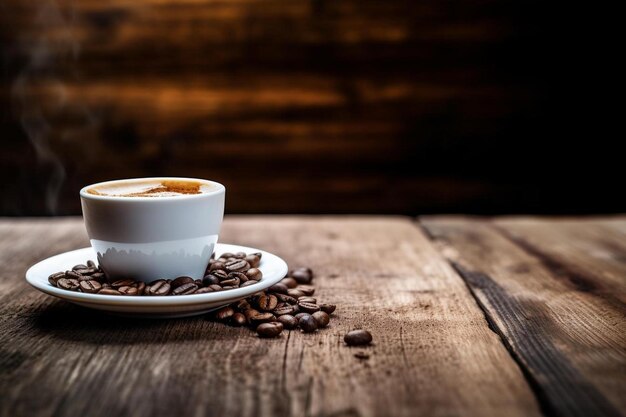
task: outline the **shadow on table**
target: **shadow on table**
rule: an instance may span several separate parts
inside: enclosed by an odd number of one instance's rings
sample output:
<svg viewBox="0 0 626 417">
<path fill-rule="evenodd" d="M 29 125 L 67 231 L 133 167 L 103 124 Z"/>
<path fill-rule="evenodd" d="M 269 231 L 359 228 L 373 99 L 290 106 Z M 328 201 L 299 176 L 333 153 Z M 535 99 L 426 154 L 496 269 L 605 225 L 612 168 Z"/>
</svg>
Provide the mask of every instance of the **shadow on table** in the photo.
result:
<svg viewBox="0 0 626 417">
<path fill-rule="evenodd" d="M 55 300 L 49 304 L 33 311 L 29 318 L 34 328 L 53 337 L 68 340 L 93 344 L 113 344 L 158 343 L 208 339 L 217 340 L 233 340 L 245 330 L 231 327 L 208 320 L 207 315 L 174 319 L 157 319 L 137 318 L 117 316 L 81 307 L 59 300 Z"/>
</svg>

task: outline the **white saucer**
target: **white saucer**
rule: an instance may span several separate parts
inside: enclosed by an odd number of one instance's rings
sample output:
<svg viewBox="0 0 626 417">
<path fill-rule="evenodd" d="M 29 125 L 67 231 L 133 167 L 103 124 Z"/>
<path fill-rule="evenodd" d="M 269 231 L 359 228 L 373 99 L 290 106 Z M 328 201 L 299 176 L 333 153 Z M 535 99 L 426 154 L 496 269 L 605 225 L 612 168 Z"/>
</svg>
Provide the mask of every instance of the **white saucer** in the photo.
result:
<svg viewBox="0 0 626 417">
<path fill-rule="evenodd" d="M 117 296 L 81 293 L 60 289 L 51 285 L 48 281 L 48 277 L 53 273 L 71 269 L 74 265 L 83 264 L 90 259 L 96 261 L 96 252 L 90 247 L 67 252 L 48 258 L 32 266 L 26 273 L 26 280 L 35 288 L 45 293 L 82 306 L 119 314 L 142 317 L 167 318 L 190 316 L 203 314 L 249 296 L 269 287 L 284 278 L 288 271 L 288 267 L 284 260 L 275 255 L 258 249 L 235 245 L 217 243 L 215 249 L 216 257 L 225 252 L 235 253 L 239 252 L 252 253 L 261 252 L 262 256 L 259 268 L 263 272 L 263 277 L 258 283 L 246 287 L 203 294 L 178 296 L 153 297 L 141 296 Z"/>
</svg>

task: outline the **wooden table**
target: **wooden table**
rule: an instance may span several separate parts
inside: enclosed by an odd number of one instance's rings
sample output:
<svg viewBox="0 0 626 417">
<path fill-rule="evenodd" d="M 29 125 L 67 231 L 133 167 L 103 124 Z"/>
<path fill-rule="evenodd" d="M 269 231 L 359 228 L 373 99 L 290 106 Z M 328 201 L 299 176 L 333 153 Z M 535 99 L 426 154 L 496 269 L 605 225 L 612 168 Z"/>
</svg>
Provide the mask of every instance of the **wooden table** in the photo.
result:
<svg viewBox="0 0 626 417">
<path fill-rule="evenodd" d="M 221 241 L 260 247 L 284 257 L 292 266 L 309 265 L 315 270 L 319 298 L 339 305 L 332 326 L 313 335 L 289 332 L 274 340 L 260 340 L 247 329 L 229 327 L 200 317 L 174 320 L 136 320 L 113 317 L 83 309 L 37 292 L 26 284 L 22 276 L 29 265 L 50 255 L 89 245 L 80 219 L 0 219 L 0 416 L 338 416 L 581 416 L 620 415 L 626 408 L 626 328 L 624 319 L 626 296 L 626 217 L 574 219 L 429 217 L 416 220 L 400 217 L 229 217 L 225 222 Z M 367 328 L 374 334 L 375 344 L 366 348 L 348 348 L 341 337 L 352 328 Z M 355 357 L 363 351 L 369 359 Z"/>
</svg>

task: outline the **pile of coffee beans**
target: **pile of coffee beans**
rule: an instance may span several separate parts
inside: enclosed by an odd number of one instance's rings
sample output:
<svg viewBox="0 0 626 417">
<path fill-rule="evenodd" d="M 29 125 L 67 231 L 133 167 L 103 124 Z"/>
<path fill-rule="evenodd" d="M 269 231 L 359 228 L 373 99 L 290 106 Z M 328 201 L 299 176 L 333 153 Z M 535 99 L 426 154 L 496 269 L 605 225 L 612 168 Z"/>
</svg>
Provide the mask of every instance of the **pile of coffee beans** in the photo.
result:
<svg viewBox="0 0 626 417">
<path fill-rule="evenodd" d="M 258 267 L 262 257 L 261 253 L 247 254 L 240 252 L 235 254 L 229 253 L 224 253 L 217 259 L 211 259 L 203 279 L 195 279 L 185 276 L 178 277 L 174 279 L 157 279 L 147 284 L 143 282 L 130 279 L 123 279 L 109 280 L 102 269 L 90 260 L 83 264 L 75 265 L 71 270 L 51 274 L 48 279 L 51 285 L 67 290 L 95 294 L 133 296 L 169 296 L 199 294 L 226 290 L 248 286 L 259 282 L 263 274 Z"/>
<path fill-rule="evenodd" d="M 217 310 L 212 316 L 215 320 L 235 326 L 247 326 L 255 330 L 259 337 L 268 338 L 275 337 L 281 334 L 283 330 L 292 330 L 299 329 L 305 333 L 310 333 L 328 326 L 332 313 L 337 309 L 335 305 L 320 302 L 314 297 L 315 289 L 311 284 L 313 277 L 313 271 L 309 268 L 302 267 L 290 271 L 287 277 L 264 291 L 230 305 Z"/>
</svg>

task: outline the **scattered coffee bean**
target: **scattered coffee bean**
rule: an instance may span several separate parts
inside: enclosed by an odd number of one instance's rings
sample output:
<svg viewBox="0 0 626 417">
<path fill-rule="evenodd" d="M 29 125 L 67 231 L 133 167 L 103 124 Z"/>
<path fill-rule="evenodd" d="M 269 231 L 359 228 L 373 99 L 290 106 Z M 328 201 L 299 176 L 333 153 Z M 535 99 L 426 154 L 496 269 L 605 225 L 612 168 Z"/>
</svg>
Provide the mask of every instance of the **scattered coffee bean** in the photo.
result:
<svg viewBox="0 0 626 417">
<path fill-rule="evenodd" d="M 157 280 L 150 283 L 146 288 L 145 293 L 150 296 L 164 296 L 169 294 L 171 289 L 171 285 L 165 280 Z"/>
<path fill-rule="evenodd" d="M 323 303 L 324 304 L 320 304 L 320 310 L 330 315 L 331 314 L 336 310 L 336 305 Z"/>
<path fill-rule="evenodd" d="M 85 269 L 81 269 L 75 270 L 73 271 L 83 276 L 90 275 L 97 272 L 98 271 L 94 268 L 87 268 Z"/>
<path fill-rule="evenodd" d="M 370 344 L 373 339 L 371 333 L 366 330 L 360 330 L 354 330 L 347 333 L 344 337 L 344 341 L 347 345 L 351 346 L 355 346 L 366 345 Z"/>
<path fill-rule="evenodd" d="M 213 284 L 209 286 L 214 292 L 222 291 L 223 289 L 220 285 L 214 284 Z"/>
<path fill-rule="evenodd" d="M 82 269 L 87 269 L 88 267 L 87 265 L 79 264 L 77 265 L 76 265 L 71 269 L 74 271 Z"/>
<path fill-rule="evenodd" d="M 233 258 L 235 257 L 234 253 L 227 252 L 223 253 L 220 257 L 221 258 L 230 259 L 228 258 Z"/>
<path fill-rule="evenodd" d="M 209 271 L 224 270 L 225 268 L 225 267 L 224 263 L 217 261 L 213 263 L 212 263 L 209 268 Z"/>
<path fill-rule="evenodd" d="M 328 314 L 322 311 L 317 311 L 312 314 L 312 317 L 317 321 L 318 327 L 319 328 L 325 328 L 329 323 L 330 322 L 330 318 Z"/>
<path fill-rule="evenodd" d="M 79 281 L 85 278 L 80 274 L 73 270 L 70 271 L 66 271 L 65 274 L 65 278 L 75 279 Z"/>
<path fill-rule="evenodd" d="M 193 281 L 188 283 L 187 283 L 173 289 L 172 292 L 173 295 L 187 295 L 195 293 L 198 288 L 198 287 Z"/>
<path fill-rule="evenodd" d="M 223 288 L 230 287 L 234 287 L 232 288 L 238 287 L 240 283 L 240 279 L 236 277 L 231 277 L 233 278 L 228 278 L 220 282 L 220 286 L 221 284 Z"/>
<path fill-rule="evenodd" d="M 241 272 L 246 271 L 251 268 L 250 267 L 250 266 L 245 260 L 241 259 L 234 259 L 229 261 L 224 264 L 225 268 L 228 272 Z"/>
<path fill-rule="evenodd" d="M 310 314 L 308 313 L 302 312 L 297 314 L 296 313 L 295 318 L 298 320 L 303 317 L 309 315 L 310 317 Z"/>
<path fill-rule="evenodd" d="M 209 275 L 205 275 L 202 281 L 203 285 L 206 286 L 212 285 L 215 284 L 219 284 L 219 278 L 212 274 L 207 274 Z"/>
<path fill-rule="evenodd" d="M 121 279 L 119 280 L 113 281 L 111 284 L 112 287 L 117 289 L 117 288 L 125 286 L 131 286 L 133 285 L 135 281 L 131 279 Z"/>
<path fill-rule="evenodd" d="M 256 268 L 259 266 L 260 262 L 260 257 L 256 256 L 258 255 L 251 254 L 249 255 L 247 255 L 244 259 L 252 266 L 250 267 Z"/>
<path fill-rule="evenodd" d="M 145 291 L 146 285 L 144 282 L 138 281 L 140 282 L 137 282 L 135 286 L 136 286 L 137 290 L 137 295 L 143 295 Z"/>
<path fill-rule="evenodd" d="M 299 309 L 304 312 L 307 313 L 311 314 L 320 311 L 320 307 L 317 305 L 312 303 L 304 302 L 300 302 L 299 300 L 298 305 Z"/>
<path fill-rule="evenodd" d="M 317 303 L 317 299 L 313 297 L 308 296 L 304 296 L 299 298 L 298 297 L 298 302 L 303 302 L 316 304 Z"/>
<path fill-rule="evenodd" d="M 288 275 L 291 277 L 295 279 L 298 283 L 303 284 L 308 284 L 312 281 L 313 277 L 313 271 L 309 268 L 304 267 L 300 267 L 300 268 L 295 269 Z"/>
<path fill-rule="evenodd" d="M 236 278 L 242 283 L 248 281 L 248 279 L 249 279 L 245 273 L 239 272 L 231 272 L 227 275 L 229 279 Z"/>
<path fill-rule="evenodd" d="M 214 290 L 209 287 L 200 287 L 202 288 L 198 288 L 194 294 L 204 294 L 212 292 L 214 292 Z"/>
<path fill-rule="evenodd" d="M 302 316 L 298 321 L 298 323 L 303 332 L 308 333 L 313 332 L 318 329 L 318 324 L 316 320 L 310 315 L 309 314 Z"/>
<path fill-rule="evenodd" d="M 186 276 L 180 276 L 172 281 L 171 286 L 174 289 L 181 286 L 185 284 L 192 283 L 194 282 L 194 279 L 190 277 Z"/>
<path fill-rule="evenodd" d="M 57 287 L 63 289 L 73 291 L 77 291 L 79 287 L 79 280 L 72 278 L 61 278 L 57 280 Z"/>
<path fill-rule="evenodd" d="M 117 290 L 120 294 L 128 296 L 134 296 L 138 295 L 138 291 L 136 287 L 132 286 L 122 286 L 117 288 Z"/>
<path fill-rule="evenodd" d="M 233 257 L 239 259 L 245 259 L 246 255 L 247 257 L 246 253 L 242 252 L 238 252 L 236 253 L 235 253 Z"/>
<path fill-rule="evenodd" d="M 296 287 L 298 284 L 296 280 L 292 278 L 288 277 L 286 278 L 284 278 L 279 282 L 284 285 L 288 288 L 291 289 L 296 288 Z"/>
<path fill-rule="evenodd" d="M 216 318 L 221 321 L 224 321 L 230 319 L 235 313 L 234 309 L 232 307 L 228 306 L 220 309 L 215 313 Z"/>
<path fill-rule="evenodd" d="M 98 294 L 105 295 L 123 295 L 118 291 L 117 290 L 110 288 L 102 288 L 98 293 Z"/>
<path fill-rule="evenodd" d="M 97 272 L 93 274 L 89 277 L 93 280 L 95 280 L 101 283 L 101 284 L 105 282 L 106 281 L 106 277 L 104 273 L 100 272 Z"/>
<path fill-rule="evenodd" d="M 266 294 L 264 293 L 258 298 L 257 303 L 258 306 L 260 310 L 266 311 L 270 311 L 275 309 L 278 303 L 278 301 L 275 295 L 270 294 Z"/>
<path fill-rule="evenodd" d="M 224 270 L 217 270 L 210 273 L 214 276 L 220 281 L 222 281 L 228 279 L 228 273 Z"/>
<path fill-rule="evenodd" d="M 249 279 L 258 281 L 262 279 L 263 274 L 262 274 L 261 270 L 260 270 L 256 268 L 249 268 L 245 273 L 245 274 L 248 278 Z"/>
<path fill-rule="evenodd" d="M 287 314 L 283 315 L 278 316 L 277 320 L 281 323 L 282 323 L 284 328 L 288 330 L 295 329 L 298 325 L 298 321 L 294 316 Z"/>
<path fill-rule="evenodd" d="M 234 313 L 232 317 L 230 322 L 233 326 L 237 326 L 238 327 L 243 326 L 246 324 L 246 320 L 245 316 L 241 313 Z"/>
<path fill-rule="evenodd" d="M 248 323 L 251 324 L 252 318 L 253 317 L 262 313 L 253 308 L 247 308 L 244 312 L 244 314 Z"/>
<path fill-rule="evenodd" d="M 264 323 L 272 322 L 276 320 L 275 316 L 271 313 L 267 312 L 268 313 L 262 313 L 255 315 L 252 316 L 249 321 L 254 326 Z"/>
<path fill-rule="evenodd" d="M 287 294 L 297 299 L 298 298 L 306 295 L 301 291 L 297 289 L 289 289 Z"/>
<path fill-rule="evenodd" d="M 57 281 L 62 278 L 65 278 L 66 276 L 65 272 L 56 272 L 58 273 L 51 274 L 48 278 L 49 283 L 54 286 L 57 286 Z"/>
<path fill-rule="evenodd" d="M 249 280 L 240 285 L 240 287 L 245 287 L 256 284 L 259 282 L 255 280 Z"/>
<path fill-rule="evenodd" d="M 256 330 L 259 336 L 265 338 L 271 338 L 280 335 L 283 330 L 283 324 L 280 322 L 270 322 L 268 323 L 263 323 L 258 326 Z"/>
<path fill-rule="evenodd" d="M 287 315 L 292 315 L 297 314 L 300 310 L 298 306 L 297 305 L 285 304 L 284 306 L 278 307 L 273 310 L 273 312 L 276 316 Z"/>
<path fill-rule="evenodd" d="M 85 293 L 95 293 L 99 292 L 102 288 L 102 285 L 97 281 L 93 280 L 90 280 L 86 281 L 80 281 L 79 286 L 80 286 L 80 290 Z"/>
<path fill-rule="evenodd" d="M 295 289 L 300 291 L 305 294 L 304 295 L 308 296 L 312 296 L 314 294 L 315 290 L 316 289 L 312 286 L 308 285 L 300 285 Z"/>
<path fill-rule="evenodd" d="M 279 283 L 273 285 L 267 290 L 270 292 L 283 294 L 287 294 L 288 289 L 286 285 Z"/>
</svg>

